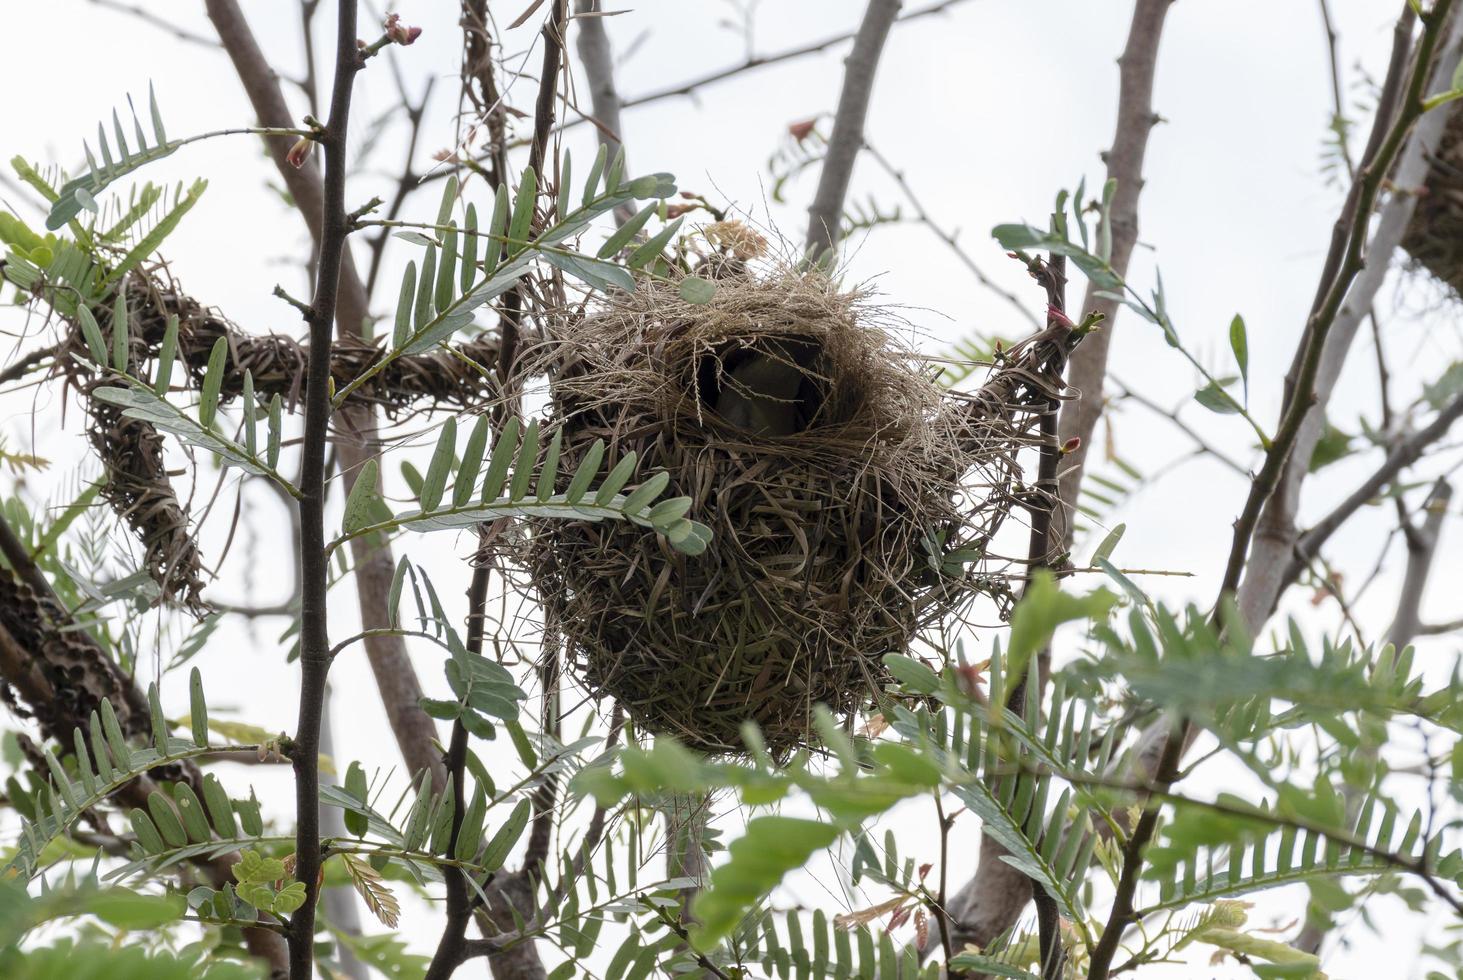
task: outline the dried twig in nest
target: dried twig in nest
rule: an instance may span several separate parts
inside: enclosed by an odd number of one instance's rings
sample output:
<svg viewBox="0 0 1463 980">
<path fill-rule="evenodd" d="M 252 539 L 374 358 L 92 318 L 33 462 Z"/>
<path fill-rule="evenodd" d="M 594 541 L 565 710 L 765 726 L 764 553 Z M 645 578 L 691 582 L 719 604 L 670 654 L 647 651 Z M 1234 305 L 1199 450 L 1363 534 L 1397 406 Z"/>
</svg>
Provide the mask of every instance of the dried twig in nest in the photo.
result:
<svg viewBox="0 0 1463 980">
<path fill-rule="evenodd" d="M 612 696 L 643 726 L 708 751 L 740 751 L 742 724 L 755 721 L 771 751 L 782 754 L 808 741 L 814 703 L 848 718 L 887 682 L 883 656 L 906 650 L 919 633 L 980 592 L 1004 604 L 1010 596 L 989 545 L 1021 492 L 1016 453 L 1031 441 L 1034 413 L 1059 389 L 1066 337 L 1045 337 L 1019 351 L 988 387 L 974 397 L 952 396 L 876 320 L 857 295 L 839 293 L 825 279 L 784 270 L 762 277 L 746 274 L 723 281 L 705 306 L 684 302 L 674 287 L 644 282 L 636 293 L 564 326 L 536 355 L 550 375 L 551 425 L 563 430 L 563 472 L 572 472 L 597 438 L 615 454 L 637 451 L 643 472 L 663 468 L 716 537 L 706 554 L 688 559 L 638 530 L 605 524 L 543 522 L 534 537 L 530 563 L 551 625 L 563 634 L 572 667 L 595 694 Z"/>
</svg>

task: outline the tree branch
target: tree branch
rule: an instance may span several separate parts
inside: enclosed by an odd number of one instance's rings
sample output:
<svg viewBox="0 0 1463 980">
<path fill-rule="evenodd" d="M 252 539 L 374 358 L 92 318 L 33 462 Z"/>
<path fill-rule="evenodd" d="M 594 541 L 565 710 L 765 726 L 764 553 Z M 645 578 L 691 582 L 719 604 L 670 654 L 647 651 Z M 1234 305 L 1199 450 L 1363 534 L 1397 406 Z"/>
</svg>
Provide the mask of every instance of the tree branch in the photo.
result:
<svg viewBox="0 0 1463 980">
<path fill-rule="evenodd" d="M 1415 190 L 1424 183 L 1431 155 L 1441 140 L 1447 112 L 1429 113 L 1416 122 L 1394 172 L 1370 175 L 1373 182 L 1387 176 L 1396 189 L 1376 219 L 1376 231 L 1365 252 L 1365 268 L 1349 282 L 1349 291 L 1330 325 L 1312 384 L 1312 399 L 1275 492 L 1269 496 L 1260 515 L 1243 581 L 1236 596 L 1244 619 L 1251 632 L 1257 632 L 1273 612 L 1285 588 L 1295 579 L 1288 570 L 1298 533 L 1296 525 L 1301 491 L 1315 446 L 1323 432 L 1326 409 L 1355 336 L 1388 274 L 1391 257 L 1399 246 L 1416 206 Z M 1401 90 L 1401 74 L 1412 48 L 1411 32 L 1412 16 L 1409 6 L 1398 22 L 1386 89 Z M 1453 64 L 1463 42 L 1463 17 L 1452 17 L 1440 64 Z M 1376 170 L 1374 147 L 1387 127 L 1385 118 L 1379 118 L 1362 161 L 1360 175 L 1352 187 L 1359 188 L 1369 171 Z M 1331 255 L 1341 255 L 1347 244 L 1333 235 Z M 1351 227 L 1349 219 L 1338 221 L 1337 235 Z M 1341 260 L 1328 257 L 1325 268 L 1330 269 Z"/>
<path fill-rule="evenodd" d="M 1118 276 L 1126 276 L 1138 234 L 1138 205 L 1143 182 L 1143 165 L 1150 132 L 1159 119 L 1152 106 L 1157 56 L 1165 20 L 1173 0 L 1137 0 L 1125 48 L 1119 60 L 1118 112 L 1113 144 L 1106 154 L 1107 179 L 1116 183 L 1107 219 L 1112 236 L 1109 263 Z M 1079 396 L 1066 404 L 1059 421 L 1058 434 L 1063 445 L 1077 438 L 1076 448 L 1068 454 L 1061 482 L 1061 503 L 1070 514 L 1076 510 L 1088 452 L 1093 443 L 1096 426 L 1104 411 L 1103 391 L 1113 327 L 1122 304 L 1116 299 L 1099 296 L 1099 286 L 1089 283 L 1079 313 L 1097 312 L 1105 316 L 1100 328 L 1073 354 L 1067 379 Z M 1067 528 L 1065 542 L 1070 548 L 1075 525 Z"/>
<path fill-rule="evenodd" d="M 672 98 L 691 95 L 700 89 L 760 68 L 816 54 L 857 37 L 861 29 L 843 33 L 769 55 L 750 57 L 737 64 L 661 89 L 626 98 L 620 103 L 623 109 L 635 108 Z M 942 13 L 965 0 L 945 0 L 901 14 L 895 18 L 895 23 L 904 23 L 928 16 Z M 578 121 L 565 123 L 565 128 L 576 125 Z"/>
<path fill-rule="evenodd" d="M 1125 50 L 1121 58 L 1118 118 L 1112 150 L 1107 153 L 1108 177 L 1118 183 L 1109 217 L 1113 240 L 1110 262 L 1119 275 L 1125 274 L 1137 237 L 1137 208 L 1148 135 L 1156 119 L 1151 104 L 1158 45 L 1171 0 L 1137 0 Z M 1101 328 L 1085 338 L 1070 359 L 1066 380 L 1079 396 L 1065 405 L 1058 419 L 1056 443 L 1067 446 L 1074 437 L 1079 442 L 1066 456 L 1057 488 L 1057 505 L 1063 515 L 1075 513 L 1083 466 L 1102 407 L 1102 395 L 1111 325 L 1119 307 L 1116 302 L 1098 297 L 1096 287 L 1089 285 L 1081 311 L 1098 311 L 1107 317 Z M 984 945 L 1016 924 L 1032 893 L 1027 878 L 1000 858 L 1005 852 L 995 841 L 983 836 L 976 874 L 951 900 L 963 934 L 960 938 Z M 1065 521 L 1060 530 L 1060 544 L 1070 548 L 1073 522 Z"/>
<path fill-rule="evenodd" d="M 1379 468 L 1329 513 L 1301 536 L 1296 543 L 1293 556 L 1279 577 L 1279 587 L 1283 589 L 1294 583 L 1309 562 L 1317 556 L 1327 540 L 1360 508 L 1371 501 L 1407 467 L 1418 460 L 1430 446 L 1445 435 L 1459 418 L 1463 418 L 1463 395 L 1449 403 L 1431 424 L 1397 443 Z"/>
<path fill-rule="evenodd" d="M 366 639 L 367 656 L 392 729 L 410 772 L 431 771 L 435 785 L 441 786 L 446 773 L 433 743 L 437 733 L 433 722 L 419 706 L 422 692 L 401 637 L 381 634 Z M 293 121 L 276 76 L 265 59 L 236 0 L 205 0 L 207 12 L 263 125 L 289 126 Z M 389 545 L 374 546 L 363 537 L 351 541 L 363 628 L 372 629 L 388 626 L 386 606 L 395 564 Z M 287 162 L 289 139 L 266 139 L 268 152 L 317 245 L 322 237 L 323 191 L 319 170 L 313 159 L 298 169 Z M 374 415 L 357 407 L 340 413 L 336 441 L 347 494 L 362 463 L 380 452 Z M 341 337 L 358 337 L 367 314 L 368 299 L 348 248 L 341 261 L 336 332 Z"/>
<path fill-rule="evenodd" d="M 575 0 L 576 26 L 576 51 L 584 69 L 600 143 L 606 147 L 610 158 L 614 157 L 623 140 L 621 121 L 621 101 L 615 86 L 613 53 L 602 16 L 598 16 L 602 8 L 601 0 Z"/>
<path fill-rule="evenodd" d="M 446 924 L 424 980 L 446 980 L 466 958 L 466 930 L 472 917 L 472 904 L 465 873 L 457 867 L 443 867 L 446 896 Z M 447 852 L 455 855 L 466 806 L 465 779 L 468 732 L 458 719 L 453 725 L 445 764 L 452 784 L 453 812 Z M 479 560 L 474 569 L 467 592 L 468 610 L 466 649 L 471 655 L 480 655 L 483 649 L 486 599 L 492 566 L 480 549 Z"/>
<path fill-rule="evenodd" d="M 314 974 L 314 934 L 322 861 L 319 832 L 319 764 L 320 732 L 331 655 L 328 636 L 327 605 L 329 561 L 324 548 L 325 462 L 331 409 L 330 360 L 344 254 L 351 225 L 344 206 L 350 110 L 355 76 L 364 63 L 356 42 L 356 0 L 338 0 L 334 78 L 328 119 L 319 140 L 324 146 L 325 166 L 317 274 L 313 298 L 305 316 L 309 327 L 310 363 L 305 392 L 305 413 L 299 500 L 300 531 L 299 580 L 301 587 L 300 651 L 301 683 L 297 727 L 290 753 L 294 766 L 296 790 L 296 831 L 295 878 L 305 885 L 306 900 L 290 919 L 288 934 L 291 980 L 311 980 Z"/>
<path fill-rule="evenodd" d="M 856 159 L 864 144 L 864 127 L 876 72 L 885 42 L 901 7 L 901 0 L 870 0 L 855 37 L 853 48 L 845 62 L 845 73 L 833 127 L 813 202 L 810 207 L 805 249 L 810 260 L 818 261 L 827 253 L 835 253 L 839 242 L 844 202 Z"/>
</svg>

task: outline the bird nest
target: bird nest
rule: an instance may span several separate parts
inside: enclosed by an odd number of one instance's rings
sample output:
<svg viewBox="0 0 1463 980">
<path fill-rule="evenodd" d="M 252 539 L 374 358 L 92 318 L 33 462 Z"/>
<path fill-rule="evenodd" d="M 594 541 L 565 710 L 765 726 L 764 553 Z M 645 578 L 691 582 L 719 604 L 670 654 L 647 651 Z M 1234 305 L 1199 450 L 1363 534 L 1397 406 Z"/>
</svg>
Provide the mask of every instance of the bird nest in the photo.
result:
<svg viewBox="0 0 1463 980">
<path fill-rule="evenodd" d="M 1411 220 L 1405 232 L 1402 244 L 1413 260 L 1456 292 L 1463 293 L 1463 103 L 1456 103 L 1443 111 L 1449 112 L 1438 147 L 1433 156 Z"/>
<path fill-rule="evenodd" d="M 711 527 L 714 541 L 699 557 L 679 554 L 663 540 L 623 522 L 539 522 L 528 557 L 550 630 L 563 643 L 568 666 L 596 697 L 613 697 L 644 730 L 668 734 L 706 752 L 742 751 L 744 724 L 754 721 L 770 751 L 783 754 L 809 742 L 815 704 L 848 720 L 876 697 L 889 679 L 882 658 L 905 651 L 925 631 L 983 592 L 1005 608 L 1011 598 L 990 544 L 1021 492 L 1016 454 L 1060 384 L 1059 373 L 1025 360 L 974 396 L 953 395 L 856 294 L 839 292 L 824 277 L 785 270 L 723 279 L 707 304 L 687 303 L 673 284 L 652 283 L 559 326 L 538 354 L 549 379 L 549 427 L 562 430 L 563 472 L 571 473 L 598 438 L 614 456 L 637 452 L 642 475 L 662 468 L 670 474 L 670 493 L 692 497 L 691 515 Z"/>
</svg>

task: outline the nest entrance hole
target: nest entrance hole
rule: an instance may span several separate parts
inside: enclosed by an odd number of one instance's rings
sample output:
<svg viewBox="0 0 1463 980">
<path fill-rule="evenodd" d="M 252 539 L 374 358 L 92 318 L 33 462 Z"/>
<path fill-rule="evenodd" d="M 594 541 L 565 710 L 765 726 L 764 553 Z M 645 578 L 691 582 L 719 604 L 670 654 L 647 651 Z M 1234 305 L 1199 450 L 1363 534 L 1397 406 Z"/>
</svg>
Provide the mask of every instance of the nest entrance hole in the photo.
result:
<svg viewBox="0 0 1463 980">
<path fill-rule="evenodd" d="M 723 421 L 757 436 L 788 437 L 829 423 L 831 361 L 821 342 L 809 336 L 787 336 L 727 342 L 701 356 L 697 364 L 694 393 L 699 403 Z"/>
</svg>

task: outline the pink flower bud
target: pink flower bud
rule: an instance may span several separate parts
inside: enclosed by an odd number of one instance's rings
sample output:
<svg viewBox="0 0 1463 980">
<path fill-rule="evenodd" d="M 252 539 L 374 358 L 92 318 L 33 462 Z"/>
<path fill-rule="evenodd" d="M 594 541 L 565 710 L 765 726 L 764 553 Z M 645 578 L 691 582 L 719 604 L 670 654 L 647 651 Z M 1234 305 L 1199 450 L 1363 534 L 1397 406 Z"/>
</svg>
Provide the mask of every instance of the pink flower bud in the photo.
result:
<svg viewBox="0 0 1463 980">
<path fill-rule="evenodd" d="M 287 154 L 287 162 L 296 169 L 302 168 L 312 153 L 314 142 L 310 137 L 301 137 L 290 149 Z"/>
<path fill-rule="evenodd" d="M 1062 444 L 1061 449 L 1061 454 L 1069 454 L 1078 450 L 1081 445 L 1081 438 L 1074 436 Z"/>
<path fill-rule="evenodd" d="M 813 132 L 817 121 L 816 117 L 792 123 L 788 127 L 788 131 L 795 141 L 800 143 L 807 139 Z"/>
<path fill-rule="evenodd" d="M 414 26 L 403 25 L 400 21 L 400 15 L 394 13 L 388 15 L 384 23 L 384 29 L 388 38 L 394 43 L 406 46 L 411 44 L 422 34 L 422 28 Z"/>
<path fill-rule="evenodd" d="M 1075 325 L 1065 313 L 1054 305 L 1049 303 L 1048 308 L 1048 322 L 1054 325 L 1060 325 L 1068 329 L 1075 329 Z"/>
</svg>

